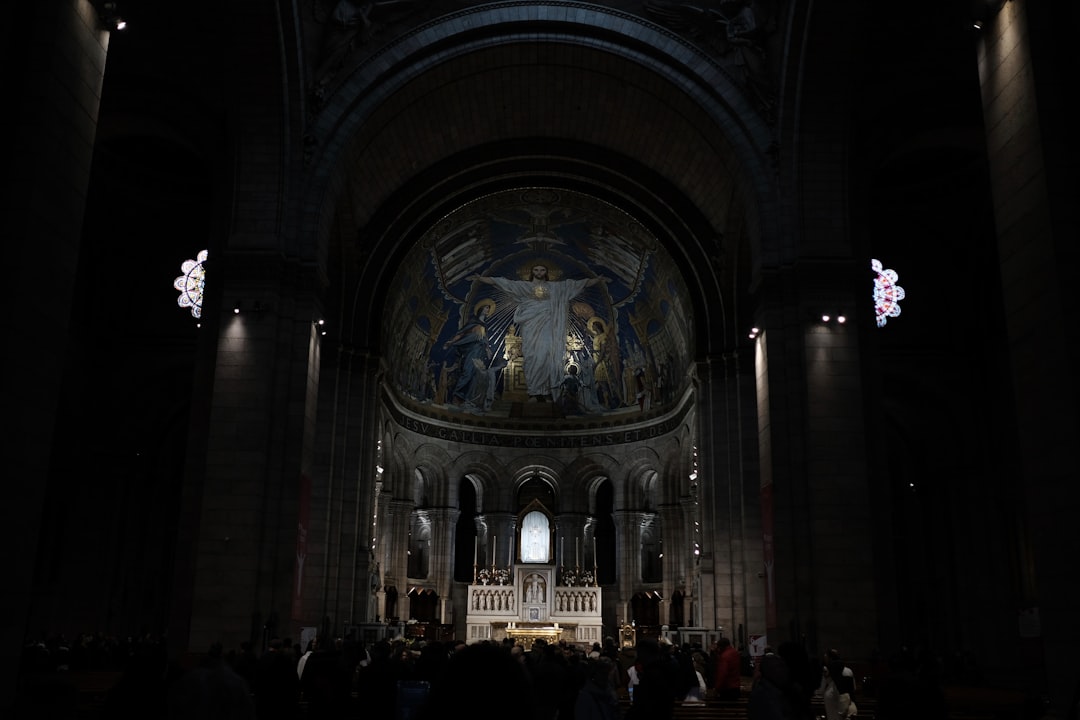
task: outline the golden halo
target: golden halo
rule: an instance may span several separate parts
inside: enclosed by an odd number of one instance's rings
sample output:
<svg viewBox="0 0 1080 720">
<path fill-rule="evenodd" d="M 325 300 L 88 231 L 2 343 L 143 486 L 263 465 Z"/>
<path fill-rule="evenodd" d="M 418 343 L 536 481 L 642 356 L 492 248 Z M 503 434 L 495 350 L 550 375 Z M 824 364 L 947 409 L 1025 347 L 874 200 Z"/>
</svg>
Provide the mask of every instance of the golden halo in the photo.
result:
<svg viewBox="0 0 1080 720">
<path fill-rule="evenodd" d="M 497 306 L 495 301 L 490 298 L 484 298 L 475 303 L 473 310 L 474 316 L 479 316 L 482 307 L 488 307 L 488 313 L 489 317 L 494 315 Z"/>
<path fill-rule="evenodd" d="M 523 280 L 531 280 L 533 266 L 542 265 L 546 267 L 548 272 L 548 280 L 558 280 L 561 276 L 561 270 L 550 261 L 541 258 L 537 258 L 521 266 L 520 265 L 517 276 Z"/>
</svg>

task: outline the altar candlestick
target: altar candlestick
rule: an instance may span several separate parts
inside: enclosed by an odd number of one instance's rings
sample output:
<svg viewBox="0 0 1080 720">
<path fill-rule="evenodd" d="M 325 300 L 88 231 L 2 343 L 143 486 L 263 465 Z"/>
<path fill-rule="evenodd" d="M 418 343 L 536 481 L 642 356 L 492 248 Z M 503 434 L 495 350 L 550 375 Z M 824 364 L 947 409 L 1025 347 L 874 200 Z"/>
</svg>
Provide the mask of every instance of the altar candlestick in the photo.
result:
<svg viewBox="0 0 1080 720">
<path fill-rule="evenodd" d="M 597 561 L 596 542 L 595 535 L 592 540 L 593 549 L 594 569 L 598 565 Z"/>
<path fill-rule="evenodd" d="M 496 554 L 497 540 L 497 536 L 492 538 L 492 566 L 494 569 L 496 562 Z"/>
<path fill-rule="evenodd" d="M 580 547 L 579 538 L 575 538 L 575 567 L 580 567 Z"/>
<path fill-rule="evenodd" d="M 479 557 L 478 552 L 478 536 L 474 536 L 474 564 L 478 564 Z"/>
</svg>

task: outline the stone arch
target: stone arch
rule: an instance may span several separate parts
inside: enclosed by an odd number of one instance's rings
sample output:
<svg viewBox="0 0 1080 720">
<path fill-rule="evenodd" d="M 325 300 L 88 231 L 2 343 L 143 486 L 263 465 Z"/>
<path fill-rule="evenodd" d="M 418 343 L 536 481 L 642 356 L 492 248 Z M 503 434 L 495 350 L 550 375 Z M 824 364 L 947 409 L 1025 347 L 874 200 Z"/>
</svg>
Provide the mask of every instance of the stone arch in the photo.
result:
<svg viewBox="0 0 1080 720">
<path fill-rule="evenodd" d="M 576 457 L 566 468 L 569 489 L 578 504 L 589 508 L 589 512 L 593 512 L 593 500 L 597 487 L 605 480 L 611 480 L 615 477 L 619 467 L 617 460 L 611 455 L 604 453 L 595 453 Z"/>
<path fill-rule="evenodd" d="M 720 310 L 725 294 L 712 273 L 703 271 L 730 252 L 719 244 L 745 238 L 779 237 L 780 208 L 771 165 L 772 131 L 743 91 L 700 49 L 639 17 L 614 9 L 561 4 L 537 23 L 542 6 L 511 3 L 465 9 L 422 26 L 380 48 L 377 56 L 361 59 L 337 85 L 311 125 L 311 178 L 302 226 L 313 229 L 306 241 L 326 247 L 332 234 L 351 224 L 371 247 L 411 242 L 416 228 L 431 224 L 447 208 L 483 191 L 476 177 L 463 177 L 481 155 L 488 159 L 481 171 L 488 177 L 521 177 L 523 160 L 540 176 L 570 178 L 596 192 L 619 197 L 623 207 L 644 208 L 663 238 L 679 245 L 679 258 L 696 297 L 720 299 L 695 307 L 696 320 L 714 331 L 700 334 L 704 341 L 722 347 L 731 320 Z M 565 70 L 580 53 L 605 55 L 580 65 L 615 68 L 596 80 L 598 89 L 619 103 L 610 123 L 544 124 L 525 112 L 507 129 L 475 128 L 476 109 L 437 95 L 464 62 L 475 68 L 480 53 L 494 61 L 480 64 L 497 74 L 499 65 L 520 64 L 520 44 L 527 44 L 530 56 Z M 695 147 L 687 151 L 705 182 L 694 182 L 685 164 L 672 173 L 670 158 L 659 153 L 630 168 L 629 158 L 644 155 L 639 142 L 617 136 L 624 116 L 648 106 L 650 114 L 678 102 L 681 112 L 669 116 L 665 133 L 693 139 Z M 455 141 L 424 150 L 434 161 L 431 171 L 442 182 L 417 177 L 407 162 L 381 168 L 386 146 L 409 147 L 379 131 L 413 125 L 403 120 L 406 112 L 420 124 L 434 116 Z M 388 292 L 383 268 L 370 268 L 353 286 L 357 294 L 350 301 L 358 315 L 344 322 L 356 341 L 379 337 L 366 311 Z M 634 90 L 658 93 L 650 98 L 626 99 L 625 83 L 613 84 L 612 78 L 637 78 Z M 607 42 L 600 46 L 589 38 L 598 23 L 608 28 Z M 549 145 L 518 155 L 524 136 Z M 478 149 L 479 139 L 503 136 L 485 149 Z M 487 95 L 504 98 L 513 87 L 504 86 Z M 534 161 L 538 157 L 559 160 L 551 167 Z M 596 137 L 575 136 L 596 125 Z M 444 161 L 457 166 L 452 172 L 438 166 Z M 549 141 L 556 141 L 565 149 L 555 153 Z M 380 247 L 391 259 L 399 251 Z M 394 227 L 401 220 L 414 230 Z M 437 113 L 415 109 L 437 106 Z M 667 183 L 671 192 L 655 190 Z"/>
<path fill-rule="evenodd" d="M 410 495 L 418 507 L 426 507 L 431 504 L 428 495 L 428 489 L 430 482 L 426 479 L 423 467 L 419 466 L 413 468 L 413 474 L 412 491 Z"/>
<path fill-rule="evenodd" d="M 510 484 L 511 488 L 510 507 L 516 506 L 522 489 L 527 483 L 536 479 L 541 480 L 551 488 L 552 496 L 552 511 L 562 506 L 567 480 L 565 464 L 554 457 L 541 455 L 529 455 L 518 458 L 510 472 L 511 480 Z"/>
<path fill-rule="evenodd" d="M 450 491 L 447 481 L 446 468 L 449 464 L 449 456 L 445 449 L 429 443 L 425 443 L 413 448 L 403 461 L 409 470 L 409 481 L 408 492 L 400 497 L 408 497 L 419 505 L 432 506 L 446 505 L 447 495 Z M 401 490 L 406 488 L 396 488 Z"/>
<path fill-rule="evenodd" d="M 503 501 L 501 487 L 507 474 L 505 467 L 490 453 L 479 451 L 471 451 L 458 455 L 445 469 L 448 484 L 453 486 L 448 504 L 457 506 L 457 479 L 465 477 L 472 483 L 476 491 L 478 511 L 482 513 L 485 507 L 495 507 Z"/>
<path fill-rule="evenodd" d="M 620 482 L 616 482 L 616 507 L 623 509 L 642 509 L 645 505 L 647 484 L 651 475 L 655 473 L 660 466 L 660 461 L 655 452 L 648 448 L 639 448 L 628 455 L 622 464 L 622 471 L 620 475 Z"/>
<path fill-rule="evenodd" d="M 662 495 L 663 485 L 661 478 L 660 471 L 652 468 L 643 474 L 641 491 L 643 502 L 642 508 L 650 512 L 656 512 L 662 503 Z"/>
<path fill-rule="evenodd" d="M 609 452 L 605 451 L 596 451 L 579 455 L 566 465 L 567 473 L 572 473 L 581 479 L 586 480 L 596 475 L 614 476 L 621 465 L 618 459 Z"/>
<path fill-rule="evenodd" d="M 668 436 L 661 442 L 661 447 L 657 449 L 661 462 L 657 475 L 657 482 L 658 502 L 662 505 L 671 505 L 678 504 L 685 490 L 684 483 L 686 460 L 683 456 L 684 447 L 680 438 L 675 436 Z"/>
</svg>

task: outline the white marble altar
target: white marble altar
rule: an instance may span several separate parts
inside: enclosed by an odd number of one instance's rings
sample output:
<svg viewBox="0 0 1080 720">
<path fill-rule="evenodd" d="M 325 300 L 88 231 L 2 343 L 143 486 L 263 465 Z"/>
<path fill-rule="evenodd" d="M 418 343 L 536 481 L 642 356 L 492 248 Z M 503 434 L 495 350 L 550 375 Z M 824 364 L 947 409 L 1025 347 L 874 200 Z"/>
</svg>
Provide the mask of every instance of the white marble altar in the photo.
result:
<svg viewBox="0 0 1080 720">
<path fill-rule="evenodd" d="M 491 572 L 485 574 L 494 579 L 484 583 L 470 585 L 468 589 L 467 643 L 515 637 L 528 647 L 537 636 L 556 641 L 561 640 L 587 645 L 601 641 L 603 634 L 601 615 L 602 591 L 598 585 L 558 585 L 559 576 L 554 565 L 522 564 L 514 567 L 512 573 L 499 574 Z"/>
</svg>

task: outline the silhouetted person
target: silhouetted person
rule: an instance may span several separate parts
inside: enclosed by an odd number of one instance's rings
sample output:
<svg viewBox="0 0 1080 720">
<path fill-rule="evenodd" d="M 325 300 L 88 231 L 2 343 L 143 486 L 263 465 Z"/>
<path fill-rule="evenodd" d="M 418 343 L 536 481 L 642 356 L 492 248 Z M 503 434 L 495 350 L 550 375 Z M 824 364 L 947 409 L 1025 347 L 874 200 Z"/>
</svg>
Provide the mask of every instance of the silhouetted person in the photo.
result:
<svg viewBox="0 0 1080 720">
<path fill-rule="evenodd" d="M 905 646 L 889 658 L 889 672 L 878 690 L 876 717 L 882 720 L 899 720 L 915 717 L 931 720 L 944 720 L 948 715 L 944 695 L 938 682 L 936 671 L 932 664 L 918 662 L 912 653 Z"/>
<path fill-rule="evenodd" d="M 720 637 L 717 642 L 716 672 L 714 685 L 715 697 L 722 701 L 733 701 L 739 699 L 741 691 L 741 659 L 739 653 L 732 645 L 728 638 Z"/>
<path fill-rule="evenodd" d="M 590 658 L 587 662 L 589 677 L 577 693 L 574 709 L 574 720 L 618 720 L 621 715 L 616 687 L 618 674 L 616 663 L 609 658 L 602 655 L 597 658 Z"/>
<path fill-rule="evenodd" d="M 351 693 L 353 673 L 344 652 L 344 642 L 338 639 L 326 647 L 315 650 L 308 658 L 300 682 L 302 694 L 308 703 L 308 715 L 311 720 L 319 720 L 339 717 L 346 713 Z"/>
<path fill-rule="evenodd" d="M 820 682 L 821 669 L 818 663 L 812 662 L 804 647 L 799 643 L 792 641 L 785 641 L 777 647 L 776 654 L 783 659 L 787 668 L 789 681 L 787 692 L 793 717 L 803 720 L 809 720 L 815 717 L 812 700 L 814 692 Z"/>
<path fill-rule="evenodd" d="M 633 702 L 626 715 L 627 720 L 668 720 L 672 719 L 677 692 L 675 679 L 657 642 L 648 637 L 638 641 L 635 649 L 639 666 L 639 679 L 634 691 Z"/>
<path fill-rule="evenodd" d="M 541 639 L 537 639 L 527 656 L 526 666 L 530 673 L 535 695 L 534 704 L 541 718 L 549 720 L 566 715 L 562 712 L 569 705 L 572 714 L 573 697 L 569 697 L 575 688 L 568 662 L 557 646 L 551 645 Z"/>
<path fill-rule="evenodd" d="M 619 649 L 613 636 L 605 636 L 602 643 L 601 655 L 610 658 L 617 666 L 620 658 L 619 653 Z"/>
<path fill-rule="evenodd" d="M 254 693 L 258 658 L 253 649 L 251 641 L 243 641 L 240 645 L 240 651 L 235 657 L 233 661 L 233 668 L 244 680 L 247 684 L 249 689 Z"/>
<path fill-rule="evenodd" d="M 169 690 L 167 698 L 167 720 L 256 720 L 256 709 L 247 682 L 222 659 L 220 646 L 214 646 L 205 662 L 199 666 L 188 671 L 175 680 Z"/>
<path fill-rule="evenodd" d="M 109 693 L 99 715 L 103 720 L 115 718 L 124 719 L 135 717 L 152 718 L 162 717 L 165 711 L 167 686 L 166 677 L 168 666 L 167 650 L 164 643 L 144 637 L 135 642 L 132 655 L 127 659 L 123 675 Z"/>
<path fill-rule="evenodd" d="M 757 676 L 749 694 L 747 709 L 748 720 L 803 720 L 796 715 L 789 671 L 786 663 L 782 657 L 774 653 L 763 656 L 757 668 Z"/>
<path fill-rule="evenodd" d="M 259 659 L 256 667 L 255 694 L 258 720 L 295 720 L 299 707 L 300 688 L 293 655 L 291 647 L 286 650 L 281 639 L 274 637 L 270 642 L 267 650 Z"/>
<path fill-rule="evenodd" d="M 847 720 L 852 710 L 850 694 L 843 689 L 845 685 L 843 673 L 844 665 L 839 659 L 827 659 L 824 664 L 821 682 L 817 691 L 822 697 L 825 711 L 826 720 Z"/>
<path fill-rule="evenodd" d="M 389 720 L 395 717 L 397 686 L 399 680 L 411 679 L 409 669 L 399 657 L 395 657 L 394 645 L 386 639 L 375 642 L 370 649 L 370 659 L 368 664 L 357 669 L 354 684 L 359 705 L 364 708 L 365 716 Z"/>
<path fill-rule="evenodd" d="M 497 644 L 482 642 L 467 646 L 455 652 L 448 660 L 431 686 L 426 699 L 420 706 L 413 720 L 441 720 L 448 717 L 473 716 L 487 708 L 497 713 L 512 713 L 518 720 L 540 720 L 535 703 L 528 701 L 535 695 L 529 674 L 522 662 L 512 656 L 509 650 Z M 386 720 L 387 716 L 373 716 Z"/>
<path fill-rule="evenodd" d="M 434 681 L 442 669 L 449 656 L 449 649 L 447 643 L 436 641 L 430 641 L 421 648 L 413 669 L 413 677 L 418 680 Z"/>
</svg>

